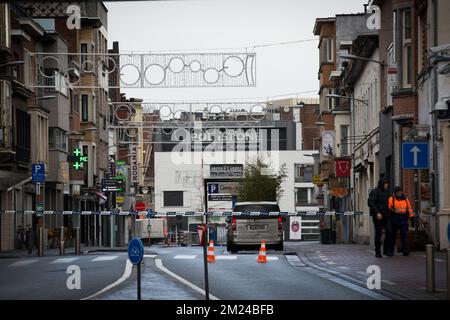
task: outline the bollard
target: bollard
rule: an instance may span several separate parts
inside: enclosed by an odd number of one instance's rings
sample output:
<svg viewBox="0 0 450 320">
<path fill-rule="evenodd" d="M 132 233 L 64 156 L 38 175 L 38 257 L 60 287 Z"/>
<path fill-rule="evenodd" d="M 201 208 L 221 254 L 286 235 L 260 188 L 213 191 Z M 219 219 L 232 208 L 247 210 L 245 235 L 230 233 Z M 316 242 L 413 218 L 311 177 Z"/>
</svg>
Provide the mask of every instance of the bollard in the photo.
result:
<svg viewBox="0 0 450 320">
<path fill-rule="evenodd" d="M 75 251 L 76 255 L 80 255 L 81 250 L 80 249 L 80 227 L 76 227 L 76 234 Z"/>
<path fill-rule="evenodd" d="M 430 244 L 429 244 L 427 245 L 426 246 L 426 275 L 427 289 L 427 293 L 434 293 L 435 291 L 435 270 L 434 265 L 435 261 L 434 260 L 434 245 Z"/>
<path fill-rule="evenodd" d="M 450 249 L 447 249 L 446 255 L 447 265 L 447 298 L 450 299 Z"/>
<path fill-rule="evenodd" d="M 40 227 L 39 230 L 39 235 L 38 252 L 38 256 L 42 257 L 43 255 L 43 251 L 44 247 L 43 242 L 44 235 L 44 231 L 43 227 Z"/>
<path fill-rule="evenodd" d="M 60 236 L 60 242 L 59 253 L 60 255 L 64 255 L 64 227 L 61 227 Z"/>
</svg>

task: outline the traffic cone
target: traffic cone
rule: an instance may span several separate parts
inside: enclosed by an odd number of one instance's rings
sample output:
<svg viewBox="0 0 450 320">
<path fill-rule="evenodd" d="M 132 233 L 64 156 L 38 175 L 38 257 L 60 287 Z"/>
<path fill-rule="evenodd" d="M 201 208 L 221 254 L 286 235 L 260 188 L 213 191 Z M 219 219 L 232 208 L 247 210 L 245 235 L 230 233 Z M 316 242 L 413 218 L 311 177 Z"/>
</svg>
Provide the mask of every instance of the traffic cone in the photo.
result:
<svg viewBox="0 0 450 320">
<path fill-rule="evenodd" d="M 261 244 L 261 246 L 257 260 L 258 263 L 267 263 L 266 250 L 266 242 L 264 239 Z"/>
<path fill-rule="evenodd" d="M 214 241 L 212 240 L 210 240 L 210 243 L 208 248 L 207 259 L 208 262 L 215 262 L 216 260 L 215 261 L 214 246 Z"/>
</svg>

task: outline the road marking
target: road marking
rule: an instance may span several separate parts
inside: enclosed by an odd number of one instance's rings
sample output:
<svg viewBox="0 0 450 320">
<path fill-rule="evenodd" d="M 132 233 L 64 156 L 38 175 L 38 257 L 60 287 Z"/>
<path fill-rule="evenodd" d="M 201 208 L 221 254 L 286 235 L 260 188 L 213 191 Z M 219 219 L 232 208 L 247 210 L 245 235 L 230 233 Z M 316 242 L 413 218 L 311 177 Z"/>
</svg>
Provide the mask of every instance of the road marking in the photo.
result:
<svg viewBox="0 0 450 320">
<path fill-rule="evenodd" d="M 33 263 L 37 261 L 39 261 L 35 259 L 33 260 L 24 260 L 15 262 L 8 266 L 12 267 L 16 267 L 25 266 Z"/>
<path fill-rule="evenodd" d="M 196 291 L 205 296 L 206 294 L 204 290 L 198 287 L 187 280 L 181 277 L 164 267 L 162 262 L 161 259 L 155 259 L 155 264 L 157 268 L 171 276 Z M 210 293 L 208 297 L 212 300 L 221 300 Z"/>
<path fill-rule="evenodd" d="M 447 261 L 440 259 L 439 259 L 435 259 L 436 263 L 437 262 L 443 263 Z"/>
<path fill-rule="evenodd" d="M 287 255 L 286 258 L 288 262 L 300 262 L 300 260 L 298 256 L 294 255 Z"/>
<path fill-rule="evenodd" d="M 97 257 L 90 261 L 93 261 L 91 262 L 102 261 L 110 261 L 115 259 L 119 257 L 117 256 L 101 256 Z"/>
<path fill-rule="evenodd" d="M 88 297 L 81 299 L 82 300 L 86 300 L 91 299 L 103 293 L 120 284 L 126 280 L 131 274 L 132 270 L 132 266 L 133 266 L 129 259 L 127 259 L 124 273 L 121 278 L 120 278 L 115 282 L 109 285 L 103 289 L 92 295 Z"/>
<path fill-rule="evenodd" d="M 382 280 L 382 282 L 392 286 L 396 285 L 397 284 L 388 280 Z"/>
<path fill-rule="evenodd" d="M 346 267 L 341 267 L 343 266 L 337 268 L 340 268 L 338 269 L 346 270 L 350 270 L 350 268 Z"/>
<path fill-rule="evenodd" d="M 237 260 L 237 256 L 221 255 L 220 256 L 216 256 L 216 260 Z"/>
<path fill-rule="evenodd" d="M 326 263 L 330 265 L 336 265 L 336 263 L 331 261 L 327 261 Z"/>
<path fill-rule="evenodd" d="M 177 255 L 172 259 L 188 260 L 192 260 L 196 258 L 198 256 L 194 255 Z"/>
<path fill-rule="evenodd" d="M 74 261 L 80 259 L 77 257 L 73 258 L 60 258 L 55 260 L 49 263 L 53 264 L 57 264 L 70 263 Z"/>
<path fill-rule="evenodd" d="M 278 257 L 268 256 L 267 255 L 267 260 L 270 261 L 275 261 L 280 259 Z"/>
<path fill-rule="evenodd" d="M 144 254 L 144 258 L 155 258 L 158 256 L 156 255 L 152 255 Z"/>
<path fill-rule="evenodd" d="M 366 273 L 361 271 L 357 271 L 357 273 L 361 275 L 365 276 L 369 275 Z"/>
</svg>

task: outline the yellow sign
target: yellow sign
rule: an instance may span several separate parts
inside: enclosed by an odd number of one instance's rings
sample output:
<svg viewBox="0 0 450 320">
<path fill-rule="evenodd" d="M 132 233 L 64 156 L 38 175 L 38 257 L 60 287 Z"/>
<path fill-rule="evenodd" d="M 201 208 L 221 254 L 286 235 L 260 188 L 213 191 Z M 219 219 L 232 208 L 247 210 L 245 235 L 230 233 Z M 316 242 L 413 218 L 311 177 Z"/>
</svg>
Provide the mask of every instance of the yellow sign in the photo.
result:
<svg viewBox="0 0 450 320">
<path fill-rule="evenodd" d="M 313 183 L 316 185 L 321 184 L 321 176 L 319 175 L 314 175 L 313 179 Z"/>
<path fill-rule="evenodd" d="M 116 199 L 116 203 L 120 203 L 121 204 L 125 202 L 125 198 L 121 196 L 117 196 Z"/>
</svg>

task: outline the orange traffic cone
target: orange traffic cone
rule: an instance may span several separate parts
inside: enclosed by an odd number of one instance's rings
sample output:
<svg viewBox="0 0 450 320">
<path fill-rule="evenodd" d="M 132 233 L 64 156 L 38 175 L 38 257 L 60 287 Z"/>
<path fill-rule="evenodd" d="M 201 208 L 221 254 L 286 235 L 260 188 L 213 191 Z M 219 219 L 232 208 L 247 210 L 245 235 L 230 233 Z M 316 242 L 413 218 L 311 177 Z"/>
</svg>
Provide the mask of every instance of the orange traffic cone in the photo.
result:
<svg viewBox="0 0 450 320">
<path fill-rule="evenodd" d="M 261 246 L 257 260 L 258 263 L 267 263 L 266 250 L 266 242 L 264 239 L 261 244 Z"/>
<path fill-rule="evenodd" d="M 215 261 L 214 246 L 214 241 L 212 240 L 210 240 L 210 243 L 208 248 L 207 259 L 208 262 L 215 262 L 216 260 Z"/>
</svg>

